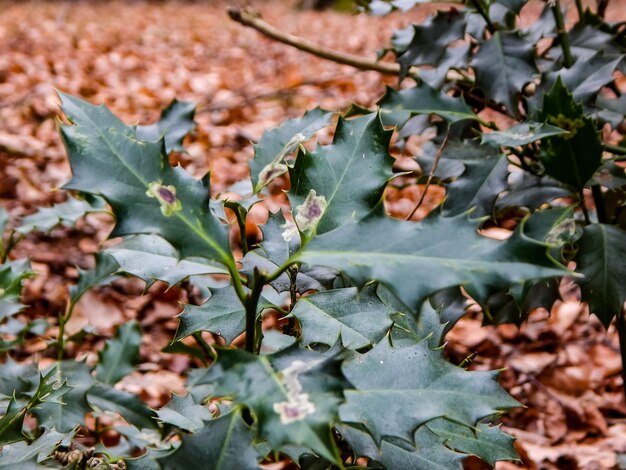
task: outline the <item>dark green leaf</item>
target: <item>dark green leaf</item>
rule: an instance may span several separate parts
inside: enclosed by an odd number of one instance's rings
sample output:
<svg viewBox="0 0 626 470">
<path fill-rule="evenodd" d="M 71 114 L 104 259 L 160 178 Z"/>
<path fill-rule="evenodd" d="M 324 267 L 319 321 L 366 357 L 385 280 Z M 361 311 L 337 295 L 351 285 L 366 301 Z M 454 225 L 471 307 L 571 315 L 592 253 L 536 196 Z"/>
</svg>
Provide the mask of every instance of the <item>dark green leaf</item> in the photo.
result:
<svg viewBox="0 0 626 470">
<path fill-rule="evenodd" d="M 553 92 L 559 77 L 562 84 L 572 93 L 574 102 L 583 102 L 583 104 L 591 104 L 603 86 L 608 84 L 614 80 L 613 74 L 623 57 L 605 56 L 601 52 L 596 54 L 588 60 L 579 60 L 570 68 L 544 74 L 541 84 L 537 89 L 533 99 L 528 101 L 532 108 L 539 109 L 541 105 L 544 94 Z M 571 101 L 570 97 L 567 101 Z"/>
<path fill-rule="evenodd" d="M 172 168 L 161 143 L 143 142 L 136 139 L 134 129 L 125 125 L 104 107 L 96 107 L 61 93 L 63 111 L 74 124 L 62 127 L 61 132 L 68 151 L 73 177 L 66 188 L 103 196 L 111 206 L 118 222 L 111 237 L 142 233 L 159 234 L 176 248 L 181 258 L 196 256 L 219 261 L 228 266 L 235 267 L 228 243 L 227 228 L 209 211 L 209 197 L 208 180 L 196 180 L 179 167 Z"/>
<path fill-rule="evenodd" d="M 115 259 L 105 252 L 99 252 L 94 255 L 96 264 L 95 268 L 88 270 L 79 270 L 79 274 L 78 283 L 70 287 L 70 301 L 74 304 L 90 289 L 94 287 L 105 283 L 110 280 L 112 275 L 119 270 L 119 266 Z"/>
<path fill-rule="evenodd" d="M 391 315 L 396 312 L 383 304 L 376 294 L 376 285 L 368 285 L 359 292 L 356 288 L 337 289 L 314 294 L 301 298 L 296 304 L 290 315 L 297 317 L 301 325 L 302 333 L 302 340 L 305 345 L 319 343 L 333 346 L 339 338 L 345 348 L 354 349 L 359 349 L 381 340 L 389 330 L 393 322 Z"/>
<path fill-rule="evenodd" d="M 91 369 L 82 362 L 72 361 L 67 360 L 53 365 L 52 367 L 60 368 L 62 376 L 66 378 L 68 385 L 72 388 L 62 398 L 62 403 L 55 402 L 51 403 L 45 403 L 33 410 L 33 414 L 37 417 L 40 425 L 47 428 L 54 428 L 60 432 L 66 433 L 72 431 L 78 423 L 83 423 L 85 419 L 85 414 L 92 411 L 86 399 L 86 394 L 88 390 L 95 382 L 91 375 Z"/>
<path fill-rule="evenodd" d="M 513 32 L 496 32 L 490 39 L 483 43 L 472 61 L 472 66 L 476 72 L 476 84 L 482 88 L 488 98 L 503 104 L 512 115 L 518 115 L 518 100 L 524 86 L 533 80 L 533 76 L 538 71 L 534 62 L 534 45 Z"/>
<path fill-rule="evenodd" d="M 449 217 L 432 216 L 419 223 L 401 221 L 373 215 L 362 221 L 349 223 L 338 229 L 313 239 L 298 258 L 309 264 L 339 268 L 360 286 L 372 280 L 379 280 L 395 293 L 408 307 L 417 308 L 427 296 L 443 288 L 461 285 L 473 296 L 481 298 L 493 290 L 526 280 L 546 278 L 563 275 L 567 272 L 553 264 L 546 257 L 546 245 L 526 238 L 519 229 L 510 239 L 501 242 L 477 235 L 475 224 L 468 221 L 465 216 Z"/>
<path fill-rule="evenodd" d="M 592 120 L 584 116 L 582 105 L 577 104 L 559 77 L 550 92 L 544 96 L 544 103 L 540 115 L 540 119 L 568 131 L 567 135 L 548 138 L 543 141 L 541 146 L 540 159 L 545 168 L 545 173 L 571 186 L 580 191 L 601 165 L 603 148 L 599 135 Z"/>
<path fill-rule="evenodd" d="M 175 338 L 178 341 L 199 331 L 209 331 L 224 337 L 228 345 L 245 330 L 245 309 L 232 286 L 223 288 L 213 289 L 211 297 L 201 306 L 187 305 L 179 318 L 180 322 Z M 267 307 L 267 302 L 261 301 L 258 307 L 258 312 Z"/>
<path fill-rule="evenodd" d="M 47 430 L 33 442 L 29 444 L 25 442 L 18 442 L 14 444 L 4 446 L 0 451 L 0 467 L 5 466 L 13 465 L 15 469 L 19 469 L 23 468 L 21 465 L 34 459 L 37 463 L 46 460 L 47 456 L 69 435 L 60 433 L 53 429 Z"/>
<path fill-rule="evenodd" d="M 382 439 L 379 444 L 365 431 L 354 426 L 340 425 L 338 429 L 342 436 L 351 446 L 358 456 L 366 456 L 381 464 L 387 469 L 400 469 L 459 470 L 463 469 L 462 460 L 467 456 L 454 452 L 445 446 L 445 439 L 438 436 L 429 430 L 426 426 L 422 426 L 409 438 L 408 442 L 400 439 L 388 438 Z"/>
<path fill-rule="evenodd" d="M 38 370 L 34 365 L 29 363 L 25 364 L 17 363 L 9 356 L 7 356 L 5 362 L 0 365 L 0 393 L 6 397 L 10 397 L 15 392 L 18 396 L 30 390 L 39 380 L 39 375 Z"/>
<path fill-rule="evenodd" d="M 219 349 L 218 360 L 201 380 L 196 380 L 196 386 L 202 383 L 215 384 L 214 395 L 232 397 L 235 402 L 248 406 L 256 416 L 260 435 L 268 440 L 273 449 L 285 445 L 306 445 L 321 456 L 333 461 L 337 461 L 335 446 L 331 436 L 331 427 L 337 420 L 337 409 L 345 385 L 336 360 L 312 351 L 293 346 L 274 354 L 258 356 L 239 350 Z"/>
<path fill-rule="evenodd" d="M 295 224 L 286 221 L 281 211 L 270 215 L 266 224 L 260 227 L 263 234 L 263 241 L 258 249 L 248 252 L 241 261 L 242 267 L 241 272 L 248 276 L 252 276 L 255 268 L 271 274 L 287 261 L 300 247 L 300 235 Z M 335 271 L 323 269 L 313 269 L 302 267 L 297 270 L 295 281 L 297 293 L 302 293 L 312 290 L 325 290 L 331 286 L 333 280 L 338 276 Z M 285 272 L 269 284 L 279 293 L 289 291 L 291 287 L 291 280 L 290 274 Z"/>
<path fill-rule="evenodd" d="M 517 460 L 518 456 L 513 445 L 514 438 L 507 435 L 501 431 L 499 426 L 490 426 L 486 424 L 478 424 L 475 430 L 471 428 L 451 421 L 443 418 L 439 418 L 427 423 L 428 429 L 445 440 L 446 445 L 451 448 L 458 451 L 477 456 L 492 466 L 496 466 L 496 461 L 505 460 Z"/>
<path fill-rule="evenodd" d="M 471 217 L 479 217 L 492 215 L 495 201 L 499 194 L 507 188 L 508 164 L 506 157 L 499 155 L 494 157 L 487 154 L 479 159 L 464 159 L 463 163 L 465 167 L 463 174 L 446 186 L 447 194 L 443 209 L 444 216 L 452 216 L 460 214 L 472 208 Z"/>
<path fill-rule="evenodd" d="M 204 260 L 200 258 L 196 260 L 192 259 L 179 260 L 176 250 L 164 239 L 156 235 L 135 235 L 125 239 L 119 244 L 105 250 L 105 252 L 112 256 L 119 265 L 119 270 L 140 278 L 150 285 L 158 279 L 171 285 L 176 285 L 190 276 L 205 274 L 223 274 L 227 272 L 223 267 L 209 264 Z"/>
<path fill-rule="evenodd" d="M 119 326 L 114 337 L 106 342 L 103 350 L 99 352 L 99 360 L 96 369 L 96 379 L 102 382 L 113 385 L 134 370 L 135 363 L 137 362 L 139 355 L 139 348 L 141 341 L 141 330 L 138 324 L 134 319 Z"/>
<path fill-rule="evenodd" d="M 26 307 L 19 302 L 21 294 L 23 281 L 35 274 L 30 269 L 30 262 L 26 259 L 20 259 L 22 260 L 10 261 L 0 264 L 0 321 L 17 313 Z"/>
<path fill-rule="evenodd" d="M 467 119 L 475 120 L 479 118 L 473 113 L 471 108 L 460 98 L 451 97 L 438 91 L 426 84 L 424 83 L 414 87 L 398 91 L 388 87 L 385 95 L 378 103 L 384 123 L 392 125 L 403 125 L 412 115 L 423 114 L 436 114 L 451 123 Z"/>
<path fill-rule="evenodd" d="M 136 131 L 137 139 L 149 142 L 157 142 L 163 137 L 165 146 L 167 154 L 173 151 L 181 152 L 185 150 L 182 144 L 185 136 L 195 128 L 194 113 L 195 115 L 195 104 L 191 102 L 184 102 L 174 99 L 167 108 L 162 111 L 159 121 L 153 124 L 137 126 Z"/>
<path fill-rule="evenodd" d="M 510 323 L 521 325 L 532 311 L 539 308 L 544 308 L 550 311 L 554 303 L 560 298 L 559 285 L 559 281 L 554 279 L 534 282 L 527 282 L 522 285 L 515 286 L 505 292 L 500 292 L 493 295 L 488 298 L 486 303 L 483 307 L 485 314 L 484 323 L 489 324 L 499 324 Z"/>
<path fill-rule="evenodd" d="M 496 200 L 496 206 L 499 210 L 508 207 L 526 207 L 533 211 L 545 203 L 548 203 L 557 198 L 573 196 L 572 189 L 547 176 L 537 176 L 525 171 L 512 171 L 508 191 L 503 197 Z"/>
<path fill-rule="evenodd" d="M 42 409 L 45 404 L 61 404 L 60 399 L 70 391 L 71 389 L 62 378 L 58 370 L 53 367 L 47 371 L 39 374 L 39 382 L 33 393 L 29 396 L 26 404 L 22 406 L 18 403 L 15 394 L 12 396 L 4 416 L 0 417 L 0 446 L 1 446 L 26 439 L 22 432 L 22 427 L 26 413 L 33 413 Z"/>
<path fill-rule="evenodd" d="M 441 89 L 444 85 L 448 71 L 452 68 L 461 69 L 467 68 L 469 64 L 470 52 L 471 47 L 469 43 L 465 43 L 455 47 L 447 47 L 444 54 L 440 59 L 438 65 L 430 69 L 422 67 L 419 71 L 419 77 L 429 85 L 437 89 Z"/>
<path fill-rule="evenodd" d="M 392 132 L 384 130 L 378 114 L 372 114 L 349 120 L 340 117 L 332 144 L 310 152 L 302 148 L 297 158 L 294 168 L 290 170 L 291 188 L 289 195 L 296 223 L 301 232 L 311 232 L 319 234 L 330 231 L 348 220 L 363 218 L 381 199 L 385 185 L 392 175 L 393 160 L 387 152 Z"/>
<path fill-rule="evenodd" d="M 305 113 L 303 117 L 285 121 L 282 125 L 274 129 L 266 131 L 259 142 L 254 145 L 254 158 L 249 162 L 254 192 L 258 192 L 273 179 L 287 172 L 288 168 L 283 160 L 303 142 L 307 140 L 318 130 L 328 125 L 333 115 L 331 112 L 316 108 Z"/>
<path fill-rule="evenodd" d="M 78 199 L 68 195 L 67 201 L 62 203 L 56 204 L 49 208 L 40 208 L 34 213 L 23 218 L 20 225 L 16 230 L 21 233 L 28 233 L 34 230 L 38 230 L 44 232 L 48 232 L 58 225 L 61 225 L 69 227 L 74 226 L 79 219 L 90 213 L 106 212 L 105 201 L 98 197 L 91 197 L 90 200 L 84 199 Z"/>
<path fill-rule="evenodd" d="M 501 146 L 514 147 L 526 145 L 530 143 L 547 137 L 566 134 L 567 132 L 557 127 L 545 123 L 527 122 L 512 126 L 504 131 L 497 131 L 481 134 L 481 141 L 483 144 L 487 143 L 496 146 Z"/>
<path fill-rule="evenodd" d="M 605 161 L 593 177 L 592 184 L 599 184 L 609 189 L 616 190 L 626 185 L 626 169 L 622 166 L 618 165 L 614 162 L 609 160 L 610 161 Z"/>
<path fill-rule="evenodd" d="M 260 468 L 257 462 L 258 456 L 252 444 L 256 432 L 246 424 L 241 415 L 241 409 L 238 408 L 226 415 L 206 423 L 201 430 L 190 436 L 183 437 L 181 445 L 173 454 L 157 460 L 163 470 L 173 470 L 199 468 L 210 470 L 255 470 Z"/>
<path fill-rule="evenodd" d="M 416 428 L 437 417 L 444 417 L 473 427 L 479 420 L 519 405 L 497 383 L 498 372 L 466 371 L 443 360 L 441 349 L 431 349 L 428 341 L 424 340 L 412 346 L 401 348 L 391 347 L 388 341 L 382 341 L 370 351 L 362 355 L 357 353 L 343 363 L 342 372 L 354 386 L 356 390 L 345 390 L 346 403 L 340 406 L 340 417 L 343 422 L 364 424 L 378 444 L 383 437 L 395 437 L 411 441 Z"/>
<path fill-rule="evenodd" d="M 118 413 L 124 420 L 140 429 L 145 428 L 158 428 L 156 417 L 156 413 L 149 408 L 135 395 L 115 389 L 103 384 L 94 384 L 87 392 L 87 400 L 92 407 L 97 411 L 109 411 Z"/>
<path fill-rule="evenodd" d="M 397 59 L 404 73 L 413 65 L 422 65 L 426 64 L 437 65 L 450 44 L 458 39 L 462 39 L 465 33 L 465 20 L 464 15 L 453 9 L 449 11 L 440 11 L 434 16 L 430 17 L 421 24 L 417 25 L 413 25 L 414 31 L 411 42 L 406 49 Z"/>
<path fill-rule="evenodd" d="M 467 299 L 458 287 L 454 287 L 444 289 L 435 293 L 429 297 L 429 304 L 438 312 L 441 323 L 445 324 L 444 333 L 447 333 L 466 312 L 467 303 Z"/>
<path fill-rule="evenodd" d="M 205 425 L 204 421 L 210 421 L 212 416 L 207 407 L 197 404 L 193 399 L 191 395 L 179 396 L 174 394 L 169 402 L 163 407 L 156 411 L 160 422 L 176 426 L 181 429 L 192 432 L 198 431 Z"/>
<path fill-rule="evenodd" d="M 596 314 L 607 328 L 614 316 L 621 313 L 626 299 L 626 285 L 624 281 L 626 277 L 626 233 L 619 228 L 603 224 L 592 224 L 584 228 L 583 235 L 579 242 L 578 252 L 575 258 L 578 271 L 586 277 L 577 281 L 581 288 L 582 300 L 588 303 L 590 312 Z"/>
</svg>

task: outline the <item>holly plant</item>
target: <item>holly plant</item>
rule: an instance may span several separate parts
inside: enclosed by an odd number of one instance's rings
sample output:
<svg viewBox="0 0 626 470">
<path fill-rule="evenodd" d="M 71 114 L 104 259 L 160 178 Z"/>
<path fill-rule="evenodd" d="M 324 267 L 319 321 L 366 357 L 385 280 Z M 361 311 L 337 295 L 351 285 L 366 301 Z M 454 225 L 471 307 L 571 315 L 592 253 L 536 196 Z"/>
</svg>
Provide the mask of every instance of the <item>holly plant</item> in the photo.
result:
<svg viewBox="0 0 626 470">
<path fill-rule="evenodd" d="M 469 454 L 489 464 L 517 458 L 511 438 L 499 429 L 498 416 L 519 405 L 498 383 L 498 371 L 472 371 L 447 361 L 442 347 L 445 335 L 470 303 L 481 307 L 486 323 L 522 322 L 534 308 L 550 308 L 559 297 L 559 281 L 566 276 L 580 285 L 582 298 L 607 327 L 615 317 L 622 339 L 626 338 L 622 255 L 626 255 L 624 141 L 618 141 L 626 109 L 617 82 L 624 70 L 625 23 L 609 24 L 600 14 L 579 8 L 577 23 L 567 32 L 558 0 L 551 2 L 531 28 L 515 27 L 525 0 L 473 0 L 395 33 L 388 49 L 397 58 L 402 87 L 388 89 L 374 110 L 356 106 L 342 114 L 316 108 L 265 133 L 255 145 L 249 181 L 236 184 L 225 196 L 212 193 L 209 174 L 199 179 L 169 161 L 169 153 L 184 151 L 183 139 L 193 128 L 194 105 L 176 101 L 164 111 L 159 122 L 149 126 L 127 126 L 107 109 L 60 93 L 63 122 L 60 126 L 72 171 L 67 202 L 40 211 L 13 225 L 1 212 L 0 309 L 4 352 L 19 349 L 25 337 L 47 331 L 36 320 L 25 323 L 20 298 L 22 282 L 32 274 L 26 260 L 12 260 L 11 250 L 28 232 L 73 224 L 87 213 L 107 211 L 114 216 L 113 243 L 96 255 L 96 268 L 82 272 L 70 291 L 67 308 L 55 319 L 58 333 L 49 343 L 54 362 L 44 370 L 7 358 L 0 368 L 0 396 L 5 414 L 0 420 L 0 468 L 72 465 L 76 468 L 180 469 L 184 468 L 249 469 L 286 459 L 303 468 L 460 469 Z M 143 328 L 134 320 L 121 325 L 100 351 L 95 365 L 67 358 L 68 342 L 82 340 L 64 331 L 78 301 L 87 290 L 121 276 L 136 276 L 150 285 L 157 280 L 204 293 L 182 308 L 177 332 L 164 352 L 191 354 L 199 365 L 187 371 L 187 391 L 159 409 L 150 409 L 137 396 L 115 387 L 138 362 Z M 403 220 L 386 214 L 384 190 L 413 184 L 445 187 L 445 200 L 420 221 L 412 220 L 422 201 Z M 261 240 L 250 235 L 250 211 L 287 186 L 288 200 L 261 225 Z M 431 136 L 415 157 L 420 170 L 399 172 L 389 151 L 408 151 L 413 135 Z M 107 447 L 100 430 L 86 420 L 113 415 L 119 444 Z M 373 0 L 360 5 L 377 13 L 408 8 L 419 2 Z M 329 145 L 308 143 L 319 129 L 333 127 L 334 139 Z M 486 237 L 487 228 L 505 224 L 511 232 L 503 241 Z M 91 434 L 94 446 L 84 446 L 84 434 Z"/>
</svg>

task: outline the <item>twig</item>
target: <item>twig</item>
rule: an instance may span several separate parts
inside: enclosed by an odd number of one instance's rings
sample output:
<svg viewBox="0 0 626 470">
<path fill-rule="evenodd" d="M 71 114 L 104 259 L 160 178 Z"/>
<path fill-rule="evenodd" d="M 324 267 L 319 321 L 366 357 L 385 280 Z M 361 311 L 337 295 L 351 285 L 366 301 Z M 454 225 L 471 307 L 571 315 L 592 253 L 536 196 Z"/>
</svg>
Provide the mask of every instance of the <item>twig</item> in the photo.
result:
<svg viewBox="0 0 626 470">
<path fill-rule="evenodd" d="M 557 29 L 558 36 L 561 47 L 563 51 L 563 63 L 564 67 L 568 68 L 572 66 L 574 62 L 571 51 L 568 33 L 565 27 L 563 14 L 561 9 L 560 0 L 555 0 L 551 8 L 553 13 Z"/>
<path fill-rule="evenodd" d="M 361 57 L 332 50 L 318 45 L 309 41 L 279 30 L 269 24 L 258 17 L 246 11 L 231 6 L 227 11 L 231 19 L 245 26 L 251 27 L 266 36 L 283 43 L 313 55 L 362 70 L 368 70 L 377 72 L 388 75 L 400 75 L 400 68 L 398 64 L 372 61 Z"/>
<path fill-rule="evenodd" d="M 599 223 L 607 223 L 607 215 L 602 192 L 600 184 L 591 185 L 591 189 L 596 211 L 597 218 Z"/>
<path fill-rule="evenodd" d="M 424 190 L 419 199 L 416 205 L 410 213 L 405 220 L 410 220 L 418 209 L 422 204 L 424 200 L 430 185 L 433 178 L 444 149 L 447 143 L 449 136 L 449 126 L 441 145 L 438 150 L 435 156 L 434 162 L 428 177 Z"/>
<path fill-rule="evenodd" d="M 489 14 L 482 2 L 482 0 L 471 0 L 472 5 L 474 6 L 485 21 L 488 29 L 491 34 L 494 34 L 496 30 L 489 16 Z"/>
</svg>

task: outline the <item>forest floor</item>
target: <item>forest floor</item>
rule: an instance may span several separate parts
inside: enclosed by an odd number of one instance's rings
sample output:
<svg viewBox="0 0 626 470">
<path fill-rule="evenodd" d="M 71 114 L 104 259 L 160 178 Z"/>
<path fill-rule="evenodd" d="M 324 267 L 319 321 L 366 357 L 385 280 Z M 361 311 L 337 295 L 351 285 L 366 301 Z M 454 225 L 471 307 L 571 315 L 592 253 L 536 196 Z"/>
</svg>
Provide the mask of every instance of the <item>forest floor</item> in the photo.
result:
<svg viewBox="0 0 626 470">
<path fill-rule="evenodd" d="M 343 111 L 353 102 L 370 107 L 395 80 L 372 72 L 363 72 L 314 57 L 272 41 L 229 20 L 224 9 L 233 2 L 134 1 L 130 2 L 0 1 L 0 201 L 14 221 L 40 207 L 65 200 L 64 191 L 54 191 L 70 178 L 69 168 L 57 129 L 58 101 L 53 88 L 106 105 L 127 123 L 151 123 L 174 97 L 198 103 L 198 128 L 188 143 L 188 153 L 177 158 L 192 173 L 199 176 L 211 167 L 212 191 L 218 193 L 247 175 L 252 141 L 258 140 L 264 130 L 316 106 Z M 498 464 L 498 469 L 525 468 L 593 469 L 626 468 L 626 418 L 617 335 L 612 327 L 607 333 L 595 317 L 590 317 L 572 285 L 562 285 L 564 299 L 550 312 L 536 311 L 524 326 L 482 327 L 479 314 L 461 320 L 448 336 L 447 352 L 456 364 L 473 354 L 472 369 L 504 369 L 500 382 L 525 406 L 503 417 L 503 429 L 515 436 L 523 462 Z M 160 352 L 175 332 L 185 293 L 156 283 L 144 296 L 142 282 L 129 281 L 95 289 L 83 297 L 68 328 L 69 334 L 89 325 L 94 339 L 70 352 L 75 358 L 89 358 L 119 324 L 136 317 L 145 333 L 138 370 L 123 380 L 122 387 L 139 394 L 150 406 L 157 407 L 168 401 L 171 392 L 181 392 L 192 359 Z M 58 228 L 47 234 L 30 234 L 13 252 L 14 257 L 29 256 L 38 275 L 27 283 L 23 303 L 30 305 L 23 315 L 53 319 L 65 308 L 68 286 L 76 281 L 77 267 L 87 269 L 112 225 L 107 217 L 91 216 L 74 228 Z M 427 9 L 380 18 L 334 12 L 298 11 L 287 1 L 251 2 L 272 25 L 328 47 L 371 58 L 385 45 L 394 29 L 425 19 Z M 49 363 L 54 359 L 44 340 L 34 338 L 12 354 L 15 360 Z M 421 187 L 388 193 L 388 209 L 393 213 L 408 212 L 419 196 Z M 608 15 L 623 16 L 624 2 L 613 2 Z M 255 215 L 261 221 L 265 215 L 259 210 Z M 328 134 L 318 138 L 328 142 Z"/>
</svg>

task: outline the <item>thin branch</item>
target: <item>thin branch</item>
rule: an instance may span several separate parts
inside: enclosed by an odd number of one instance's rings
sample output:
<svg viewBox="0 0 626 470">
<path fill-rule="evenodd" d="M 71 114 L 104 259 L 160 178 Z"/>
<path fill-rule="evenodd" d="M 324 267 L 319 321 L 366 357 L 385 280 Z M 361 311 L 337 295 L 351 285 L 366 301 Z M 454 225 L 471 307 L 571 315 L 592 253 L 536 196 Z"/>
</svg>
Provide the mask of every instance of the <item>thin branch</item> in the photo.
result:
<svg viewBox="0 0 626 470">
<path fill-rule="evenodd" d="M 422 204 L 424 200 L 430 185 L 433 178 L 444 149 L 448 141 L 449 135 L 449 126 L 443 140 L 443 141 L 436 154 L 433 165 L 429 174 L 424 190 L 419 199 L 416 205 L 410 213 L 405 220 L 410 220 Z"/>
<path fill-rule="evenodd" d="M 563 53 L 563 63 L 564 67 L 569 68 L 573 65 L 574 61 L 571 51 L 568 32 L 565 27 L 563 14 L 561 9 L 560 0 L 555 0 L 553 6 L 551 7 L 557 28 L 558 37 Z"/>
<path fill-rule="evenodd" d="M 372 61 L 358 56 L 340 52 L 320 46 L 312 42 L 284 32 L 277 29 L 253 14 L 235 7 L 231 7 L 227 10 L 231 19 L 245 26 L 251 27 L 266 36 L 283 43 L 309 53 L 313 55 L 362 70 L 366 70 L 375 71 L 383 74 L 396 76 L 400 74 L 400 68 L 398 64 Z"/>
<path fill-rule="evenodd" d="M 496 30 L 491 20 L 488 12 L 481 0 L 471 0 L 470 3 L 474 6 L 485 21 L 488 29 L 491 34 L 494 34 Z"/>
<path fill-rule="evenodd" d="M 607 215 L 604 200 L 603 194 L 600 185 L 596 184 L 591 186 L 592 194 L 596 211 L 597 218 L 599 223 L 607 223 Z"/>
</svg>

